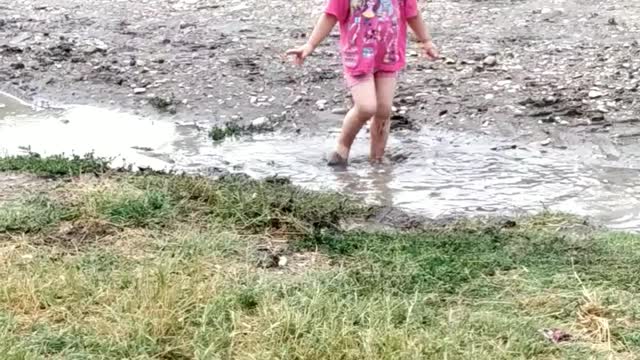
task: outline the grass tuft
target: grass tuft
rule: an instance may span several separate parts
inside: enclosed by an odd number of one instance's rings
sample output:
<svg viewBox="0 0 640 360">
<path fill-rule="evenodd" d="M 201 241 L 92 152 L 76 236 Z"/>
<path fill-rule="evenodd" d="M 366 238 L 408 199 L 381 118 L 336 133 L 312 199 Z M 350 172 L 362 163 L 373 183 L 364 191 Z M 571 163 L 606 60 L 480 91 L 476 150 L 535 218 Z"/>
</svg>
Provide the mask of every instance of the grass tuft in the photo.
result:
<svg viewBox="0 0 640 360">
<path fill-rule="evenodd" d="M 25 155 L 5 157 L 0 157 L 0 172 L 26 172 L 35 174 L 41 176 L 53 177 L 68 176 L 77 176 L 88 173 L 104 173 L 108 168 L 110 162 L 105 159 L 96 157 L 92 154 L 87 154 L 83 156 L 74 155 L 71 157 L 66 157 L 62 155 L 56 155 L 47 157 L 43 157 L 35 153 L 30 153 L 29 155 Z"/>
<path fill-rule="evenodd" d="M 213 141 L 218 142 L 230 137 L 235 137 L 248 135 L 261 132 L 273 131 L 268 125 L 264 125 L 256 126 L 251 124 L 244 126 L 232 122 L 228 122 L 223 126 L 213 126 L 209 132 L 209 136 Z"/>
<path fill-rule="evenodd" d="M 140 227 L 155 225 L 160 225 L 172 215 L 174 206 L 169 197 L 166 193 L 159 191 L 152 190 L 142 191 L 133 191 L 125 187 L 117 189 L 111 189 L 104 191 L 98 191 L 91 193 L 89 203 L 93 204 L 97 216 L 101 217 L 115 224 L 123 226 Z"/>
<path fill-rule="evenodd" d="M 282 181 L 260 181 L 238 176 L 230 176 L 214 181 L 204 178 L 184 176 L 148 176 L 138 179 L 137 183 L 141 188 L 167 192 L 180 207 L 183 214 L 191 214 L 198 213 L 211 219 L 216 223 L 227 225 L 246 233 L 276 233 L 289 236 L 309 234 L 320 229 L 338 229 L 342 220 L 352 217 L 360 217 L 368 214 L 368 208 L 356 203 L 350 198 L 339 194 L 312 192 Z"/>
<path fill-rule="evenodd" d="M 41 196 L 0 205 L 0 233 L 16 232 L 19 233 L 32 233 L 41 231 L 60 221 L 73 219 L 76 215 L 74 211 L 65 208 L 54 202 L 46 197 Z"/>
</svg>

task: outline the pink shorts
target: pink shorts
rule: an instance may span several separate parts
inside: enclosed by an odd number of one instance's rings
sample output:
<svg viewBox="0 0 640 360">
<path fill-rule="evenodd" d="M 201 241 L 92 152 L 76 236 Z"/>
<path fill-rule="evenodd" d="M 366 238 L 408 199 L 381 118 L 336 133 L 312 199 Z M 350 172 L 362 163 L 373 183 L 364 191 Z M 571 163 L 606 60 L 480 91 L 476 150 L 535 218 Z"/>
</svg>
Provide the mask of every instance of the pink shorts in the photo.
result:
<svg viewBox="0 0 640 360">
<path fill-rule="evenodd" d="M 345 72 L 345 81 L 348 88 L 352 88 L 352 87 L 361 83 L 371 78 L 371 77 L 378 78 L 397 78 L 397 72 L 391 71 L 376 71 L 375 73 L 356 76 L 353 76 Z"/>
</svg>

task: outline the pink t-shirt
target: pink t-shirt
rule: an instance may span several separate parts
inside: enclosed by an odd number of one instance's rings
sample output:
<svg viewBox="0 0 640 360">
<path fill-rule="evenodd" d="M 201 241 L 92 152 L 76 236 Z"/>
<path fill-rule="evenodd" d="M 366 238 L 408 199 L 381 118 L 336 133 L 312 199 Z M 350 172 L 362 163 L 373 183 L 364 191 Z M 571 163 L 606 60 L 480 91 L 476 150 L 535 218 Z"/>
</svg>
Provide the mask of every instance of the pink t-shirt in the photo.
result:
<svg viewBox="0 0 640 360">
<path fill-rule="evenodd" d="M 325 12 L 336 17 L 340 24 L 340 43 L 343 65 L 347 74 L 353 76 L 360 76 L 374 73 L 378 71 L 395 72 L 404 68 L 405 64 L 407 25 L 407 20 L 418 15 L 417 0 L 327 0 Z"/>
</svg>

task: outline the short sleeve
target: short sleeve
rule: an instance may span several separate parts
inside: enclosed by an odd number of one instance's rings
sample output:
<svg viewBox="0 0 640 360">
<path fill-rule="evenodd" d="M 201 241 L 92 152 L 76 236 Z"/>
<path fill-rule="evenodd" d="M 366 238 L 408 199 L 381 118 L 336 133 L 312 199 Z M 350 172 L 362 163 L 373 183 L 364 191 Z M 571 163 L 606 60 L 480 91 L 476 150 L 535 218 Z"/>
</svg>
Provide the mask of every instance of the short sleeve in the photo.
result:
<svg viewBox="0 0 640 360">
<path fill-rule="evenodd" d="M 336 17 L 339 22 L 344 22 L 348 19 L 349 13 L 349 0 L 326 0 L 325 13 Z"/>
<path fill-rule="evenodd" d="M 409 19 L 415 17 L 419 15 L 419 11 L 418 7 L 417 0 L 405 0 L 405 18 Z"/>
</svg>

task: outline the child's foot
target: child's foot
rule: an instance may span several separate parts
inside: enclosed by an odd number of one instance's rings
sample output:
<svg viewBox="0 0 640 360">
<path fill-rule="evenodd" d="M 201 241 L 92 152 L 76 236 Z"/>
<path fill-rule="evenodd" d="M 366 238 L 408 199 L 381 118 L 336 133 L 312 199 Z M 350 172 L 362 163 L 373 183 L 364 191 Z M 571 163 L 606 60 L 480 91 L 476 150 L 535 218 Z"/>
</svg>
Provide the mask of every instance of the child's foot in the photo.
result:
<svg viewBox="0 0 640 360">
<path fill-rule="evenodd" d="M 369 161 L 370 164 L 374 166 L 382 165 L 383 164 L 383 160 L 378 158 L 370 158 Z"/>
<path fill-rule="evenodd" d="M 339 154 L 337 151 L 334 151 L 329 154 L 327 165 L 331 167 L 346 167 L 348 164 L 348 159 Z"/>
</svg>

